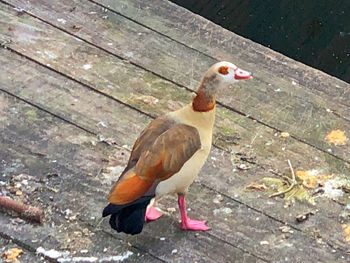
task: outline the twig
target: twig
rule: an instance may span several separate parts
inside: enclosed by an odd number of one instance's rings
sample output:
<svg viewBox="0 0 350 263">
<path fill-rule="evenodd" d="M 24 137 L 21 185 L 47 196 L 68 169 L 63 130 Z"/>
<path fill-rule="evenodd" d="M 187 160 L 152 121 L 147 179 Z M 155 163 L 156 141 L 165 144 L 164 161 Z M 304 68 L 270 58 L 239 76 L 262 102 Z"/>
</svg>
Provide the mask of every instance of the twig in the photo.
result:
<svg viewBox="0 0 350 263">
<path fill-rule="evenodd" d="M 40 208 L 27 205 L 23 203 L 15 201 L 15 200 L 0 195 L 0 207 L 2 207 L 8 210 L 14 211 L 18 213 L 22 216 L 31 220 L 41 223 L 44 216 L 44 213 Z"/>
<path fill-rule="evenodd" d="M 286 193 L 292 190 L 297 184 L 296 177 L 295 179 L 295 174 L 293 168 L 289 159 L 287 160 L 291 171 L 292 177 L 292 182 L 291 184 L 286 190 L 272 194 L 268 197 L 275 197 Z"/>
</svg>

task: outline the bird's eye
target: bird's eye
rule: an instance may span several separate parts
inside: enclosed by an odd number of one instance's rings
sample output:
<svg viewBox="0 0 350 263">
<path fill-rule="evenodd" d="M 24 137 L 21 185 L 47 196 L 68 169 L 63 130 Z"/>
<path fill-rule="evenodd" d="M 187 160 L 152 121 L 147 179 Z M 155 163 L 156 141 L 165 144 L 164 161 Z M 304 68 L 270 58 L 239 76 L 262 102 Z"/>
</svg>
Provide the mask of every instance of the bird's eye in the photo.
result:
<svg viewBox="0 0 350 263">
<path fill-rule="evenodd" d="M 228 66 L 221 66 L 220 68 L 219 66 L 218 72 L 223 75 L 227 75 L 229 73 L 228 68 Z"/>
</svg>

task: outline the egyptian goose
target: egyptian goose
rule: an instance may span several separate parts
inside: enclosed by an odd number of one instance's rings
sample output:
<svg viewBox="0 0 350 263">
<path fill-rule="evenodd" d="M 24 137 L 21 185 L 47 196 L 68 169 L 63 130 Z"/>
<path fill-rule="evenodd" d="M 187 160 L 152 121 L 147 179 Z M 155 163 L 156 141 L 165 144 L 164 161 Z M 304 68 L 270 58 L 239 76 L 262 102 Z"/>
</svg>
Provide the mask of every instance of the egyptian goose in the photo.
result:
<svg viewBox="0 0 350 263">
<path fill-rule="evenodd" d="M 188 218 L 186 211 L 185 194 L 191 184 L 197 176 L 205 162 L 211 149 L 213 127 L 215 118 L 216 90 L 252 76 L 247 72 L 228 62 L 219 62 L 210 67 L 203 77 L 196 96 L 191 103 L 176 111 L 167 114 L 152 121 L 141 134 L 134 144 L 128 164 L 118 180 L 111 190 L 108 197 L 109 203 L 103 211 L 103 217 L 111 215 L 109 222 L 112 228 L 119 232 L 130 234 L 137 234 L 141 232 L 145 221 L 158 219 L 161 215 L 151 204 L 152 199 L 168 194 L 176 193 L 178 197 L 178 203 L 181 216 L 181 228 L 188 230 L 200 230 L 205 231 L 209 229 L 203 221 L 198 221 Z"/>
</svg>

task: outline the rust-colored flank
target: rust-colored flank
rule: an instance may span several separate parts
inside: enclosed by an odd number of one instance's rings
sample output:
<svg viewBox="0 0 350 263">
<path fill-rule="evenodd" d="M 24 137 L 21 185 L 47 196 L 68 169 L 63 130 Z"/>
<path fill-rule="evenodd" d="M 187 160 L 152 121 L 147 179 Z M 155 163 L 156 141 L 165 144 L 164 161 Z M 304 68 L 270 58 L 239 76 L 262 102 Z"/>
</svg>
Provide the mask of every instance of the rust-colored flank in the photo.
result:
<svg viewBox="0 0 350 263">
<path fill-rule="evenodd" d="M 225 75 L 227 75 L 229 73 L 228 70 L 228 66 L 221 66 L 218 70 L 219 73 Z"/>
</svg>

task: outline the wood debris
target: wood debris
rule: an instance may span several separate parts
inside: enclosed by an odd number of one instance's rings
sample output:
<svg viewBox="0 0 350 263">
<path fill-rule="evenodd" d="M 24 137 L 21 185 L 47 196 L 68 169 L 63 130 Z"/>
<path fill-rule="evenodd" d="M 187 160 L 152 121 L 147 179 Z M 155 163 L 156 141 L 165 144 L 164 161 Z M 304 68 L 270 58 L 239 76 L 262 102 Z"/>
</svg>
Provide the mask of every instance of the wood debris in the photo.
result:
<svg viewBox="0 0 350 263">
<path fill-rule="evenodd" d="M 342 224 L 344 234 L 345 238 L 345 241 L 350 243 L 350 224 Z"/>
<path fill-rule="evenodd" d="M 291 135 L 287 132 L 281 132 L 280 135 L 280 137 L 285 138 L 291 137 L 289 136 Z"/>
<path fill-rule="evenodd" d="M 25 204 L 6 197 L 0 195 L 0 207 L 2 207 L 6 209 L 7 210 L 14 211 L 18 213 L 22 216 L 31 220 L 41 223 L 44 217 L 44 213 L 40 208 L 31 206 Z"/>
<path fill-rule="evenodd" d="M 7 250 L 3 253 L 3 257 L 5 258 L 5 262 L 18 262 L 18 256 L 23 253 L 23 250 L 21 249 L 16 248 L 12 248 Z"/>
<path fill-rule="evenodd" d="M 265 184 L 252 183 L 245 187 L 246 190 L 254 190 L 265 191 L 267 188 Z"/>
</svg>

